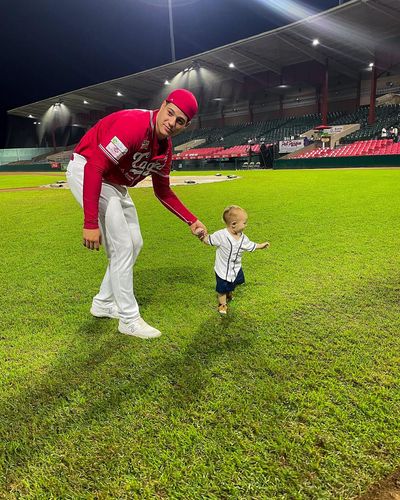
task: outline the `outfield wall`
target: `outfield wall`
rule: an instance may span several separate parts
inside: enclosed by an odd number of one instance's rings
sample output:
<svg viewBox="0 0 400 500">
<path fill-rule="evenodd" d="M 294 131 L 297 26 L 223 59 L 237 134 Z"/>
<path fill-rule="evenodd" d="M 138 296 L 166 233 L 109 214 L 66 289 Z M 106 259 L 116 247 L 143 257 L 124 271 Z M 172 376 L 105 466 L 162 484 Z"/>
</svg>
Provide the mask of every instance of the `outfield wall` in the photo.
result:
<svg viewBox="0 0 400 500">
<path fill-rule="evenodd" d="M 49 154 L 54 152 L 54 148 L 20 148 L 0 149 L 0 165 L 1 165 L 17 161 L 28 161 L 37 156 L 42 155 Z"/>
<path fill-rule="evenodd" d="M 301 169 L 324 168 L 346 168 L 369 167 L 400 167 L 400 155 L 365 155 L 367 156 L 339 157 L 332 157 L 307 159 L 303 158 L 293 159 L 286 159 L 275 160 L 273 164 L 273 169 Z"/>
<path fill-rule="evenodd" d="M 389 155 L 371 156 L 367 156 L 303 159 L 305 158 L 275 160 L 273 164 L 273 169 L 302 169 L 325 168 L 387 167 L 400 167 L 400 155 Z M 224 160 L 223 159 L 207 160 L 187 160 L 178 162 L 174 161 L 172 167 L 174 171 L 195 171 L 218 170 L 227 170 L 246 169 L 243 165 L 244 158 Z M 10 165 L 0 165 L 0 172 L 56 172 L 61 170 L 52 168 L 50 163 Z"/>
</svg>

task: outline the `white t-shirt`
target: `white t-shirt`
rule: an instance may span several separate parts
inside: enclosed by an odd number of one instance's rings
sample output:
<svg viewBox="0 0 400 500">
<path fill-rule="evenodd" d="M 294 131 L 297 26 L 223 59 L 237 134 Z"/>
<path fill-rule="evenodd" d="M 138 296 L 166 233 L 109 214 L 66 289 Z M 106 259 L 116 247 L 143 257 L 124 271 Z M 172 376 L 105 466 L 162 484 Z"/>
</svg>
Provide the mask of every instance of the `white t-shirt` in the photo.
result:
<svg viewBox="0 0 400 500">
<path fill-rule="evenodd" d="M 217 247 L 214 270 L 219 277 L 225 281 L 234 282 L 241 267 L 241 261 L 243 252 L 246 251 L 253 252 L 256 248 L 257 244 L 249 240 L 247 236 L 242 233 L 241 237 L 238 240 L 234 238 L 226 228 L 224 228 L 208 236 L 208 244 Z"/>
</svg>

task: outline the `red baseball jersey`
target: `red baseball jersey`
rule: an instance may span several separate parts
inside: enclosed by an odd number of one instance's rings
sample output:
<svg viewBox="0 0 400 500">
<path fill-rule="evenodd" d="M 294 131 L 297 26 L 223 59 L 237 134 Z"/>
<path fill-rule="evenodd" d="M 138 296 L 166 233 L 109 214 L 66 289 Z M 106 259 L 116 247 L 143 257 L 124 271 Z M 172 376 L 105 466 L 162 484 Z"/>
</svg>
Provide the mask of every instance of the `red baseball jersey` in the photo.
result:
<svg viewBox="0 0 400 500">
<path fill-rule="evenodd" d="M 75 149 L 76 153 L 86 158 L 87 162 L 85 166 L 83 192 L 84 226 L 87 230 L 98 228 L 98 205 L 103 180 L 119 185 L 134 186 L 151 174 L 155 194 L 162 204 L 186 223 L 193 224 L 197 219 L 182 203 L 173 192 L 170 187 L 169 177 L 172 157 L 172 142 L 170 138 L 158 140 L 155 131 L 155 124 L 158 111 L 134 109 L 119 111 L 111 114 L 102 119 L 85 134 Z"/>
</svg>

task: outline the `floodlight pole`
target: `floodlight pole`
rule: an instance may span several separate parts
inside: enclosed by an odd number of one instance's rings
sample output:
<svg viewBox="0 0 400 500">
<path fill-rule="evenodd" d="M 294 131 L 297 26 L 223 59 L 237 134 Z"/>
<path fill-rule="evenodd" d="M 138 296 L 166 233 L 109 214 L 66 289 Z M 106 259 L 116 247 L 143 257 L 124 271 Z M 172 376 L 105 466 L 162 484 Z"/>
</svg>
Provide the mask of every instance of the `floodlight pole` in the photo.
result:
<svg viewBox="0 0 400 500">
<path fill-rule="evenodd" d="M 368 124 L 371 125 L 376 122 L 376 98 L 377 80 L 376 57 L 375 57 L 373 65 L 371 69 L 370 92 L 370 104 L 368 118 Z"/>
<path fill-rule="evenodd" d="M 170 32 L 170 36 L 171 54 L 172 62 L 176 61 L 175 53 L 174 32 L 173 26 L 172 5 L 172 0 L 168 0 L 169 21 Z"/>
<path fill-rule="evenodd" d="M 322 95 L 321 115 L 322 123 L 323 124 L 327 124 L 328 118 L 328 83 L 329 73 L 328 64 L 328 60 L 327 58 L 325 66 L 323 69 Z"/>
</svg>

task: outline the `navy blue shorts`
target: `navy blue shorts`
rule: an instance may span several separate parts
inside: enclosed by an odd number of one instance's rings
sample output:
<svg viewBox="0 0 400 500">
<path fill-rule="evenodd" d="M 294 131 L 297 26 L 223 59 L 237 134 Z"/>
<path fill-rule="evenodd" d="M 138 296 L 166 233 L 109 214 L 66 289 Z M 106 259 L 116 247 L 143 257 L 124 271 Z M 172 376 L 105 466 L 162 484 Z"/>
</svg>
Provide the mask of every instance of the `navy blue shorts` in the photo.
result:
<svg viewBox="0 0 400 500">
<path fill-rule="evenodd" d="M 242 268 L 241 268 L 238 273 L 234 282 L 230 282 L 222 279 L 216 273 L 216 291 L 221 294 L 225 294 L 233 291 L 237 285 L 241 285 L 241 284 L 245 283 L 244 273 L 243 272 Z"/>
</svg>

